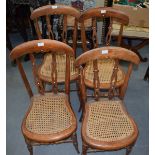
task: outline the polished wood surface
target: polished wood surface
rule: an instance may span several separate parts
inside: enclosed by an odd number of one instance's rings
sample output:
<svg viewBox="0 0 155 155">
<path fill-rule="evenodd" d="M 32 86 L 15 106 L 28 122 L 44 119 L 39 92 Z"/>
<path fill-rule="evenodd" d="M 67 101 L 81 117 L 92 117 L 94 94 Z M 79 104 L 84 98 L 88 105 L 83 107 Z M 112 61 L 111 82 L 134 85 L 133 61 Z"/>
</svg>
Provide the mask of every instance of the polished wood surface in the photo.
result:
<svg viewBox="0 0 155 155">
<path fill-rule="evenodd" d="M 124 25 L 128 25 L 129 21 L 129 17 L 124 13 L 115 9 L 114 9 L 111 7 L 98 7 L 94 8 L 91 8 L 82 13 L 79 19 L 79 21 L 81 24 L 81 36 L 82 40 L 83 52 L 87 51 L 87 42 L 88 38 L 86 36 L 86 27 L 84 23 L 86 20 L 91 19 L 92 21 L 92 44 L 91 49 L 96 48 L 99 46 L 98 43 L 97 30 L 98 32 L 97 25 L 97 21 L 99 20 L 103 20 L 103 22 L 107 19 L 109 20 L 109 24 L 107 30 L 106 35 L 107 36 L 102 36 L 101 40 L 104 41 L 103 37 L 104 38 L 105 37 L 105 43 L 108 47 L 110 45 L 111 39 L 112 26 L 113 22 L 117 22 L 121 24 L 120 30 L 119 31 L 119 35 L 117 38 L 117 45 L 120 46 L 122 37 L 123 27 Z M 102 33 L 104 32 L 99 32 Z"/>
<path fill-rule="evenodd" d="M 118 150 L 124 148 L 125 148 L 130 145 L 134 143 L 138 136 L 138 130 L 137 126 L 134 121 L 132 117 L 128 114 L 124 106 L 124 104 L 122 104 L 122 106 L 124 113 L 126 113 L 130 119 L 134 127 L 134 132 L 130 137 L 126 137 L 126 138 L 120 141 L 110 142 L 104 142 L 97 140 L 92 139 L 87 136 L 86 132 L 88 117 L 89 117 L 88 108 L 89 107 L 87 103 L 86 105 L 85 107 L 85 111 L 86 111 L 84 116 L 85 118 L 83 122 L 82 123 L 82 135 L 83 141 L 87 144 L 89 144 L 91 148 L 107 151 L 112 150 Z"/>
<path fill-rule="evenodd" d="M 44 39 L 39 40 L 35 40 L 23 43 L 17 46 L 11 51 L 10 56 L 11 60 L 16 60 L 22 78 L 30 98 L 30 105 L 28 110 L 23 120 L 22 127 L 22 132 L 29 151 L 31 155 L 33 155 L 33 146 L 37 145 L 52 144 L 67 143 L 72 142 L 77 152 L 79 153 L 78 146 L 77 137 L 76 133 L 77 125 L 76 117 L 72 109 L 70 101 L 70 56 L 74 56 L 74 50 L 69 46 L 64 43 L 54 40 Z M 48 53 L 52 54 L 51 81 L 52 89 L 52 93 L 46 92 L 42 81 L 39 76 L 38 71 L 38 63 L 36 63 L 35 56 L 40 53 Z M 58 89 L 57 76 L 56 54 L 65 54 L 66 56 L 65 84 L 65 93 L 60 93 Z M 38 91 L 38 94 L 33 94 L 32 89 L 22 65 L 21 57 L 27 54 L 30 56 L 30 61 L 32 65 L 32 71 L 35 85 Z M 64 127 L 58 132 L 51 130 L 52 125 L 52 121 L 58 123 L 62 123 L 63 119 L 65 124 L 69 123 L 64 119 L 69 117 L 70 119 L 69 124 Z M 45 128 L 41 126 L 46 124 L 46 120 L 51 120 L 47 123 L 51 123 L 49 127 L 51 133 L 43 133 L 39 130 Z M 36 120 L 38 124 L 42 119 L 45 123 L 34 125 Z M 56 101 L 55 98 L 58 98 L 57 107 L 55 104 Z M 52 108 L 52 113 L 48 113 L 48 109 L 50 112 Z M 61 112 L 61 116 L 59 113 L 59 118 L 57 112 Z M 41 107 L 40 106 L 44 107 L 39 110 L 37 109 Z M 38 114 L 39 115 L 44 116 L 38 118 Z M 61 107 L 62 111 L 58 111 Z M 27 125 L 29 121 L 30 121 L 30 125 Z M 34 127 L 34 130 L 29 130 Z M 44 119 L 47 117 L 49 119 Z M 36 130 L 36 125 L 38 129 Z M 32 115 L 32 118 L 29 117 Z M 36 107 L 36 109 L 33 108 Z M 63 117 L 62 115 L 63 112 Z"/>
<path fill-rule="evenodd" d="M 65 103 L 73 117 L 72 118 L 72 122 L 73 122 L 72 126 L 64 131 L 60 132 L 61 133 L 47 134 L 39 134 L 33 133 L 26 128 L 26 119 L 32 108 L 33 104 L 31 104 L 26 114 L 22 124 L 22 131 L 25 137 L 26 137 L 30 140 L 40 143 L 55 143 L 61 140 L 63 140 L 70 137 L 74 132 L 76 132 L 77 125 L 76 122 L 75 115 L 72 110 L 70 106 L 70 105 L 66 99 L 66 103 Z"/>
<path fill-rule="evenodd" d="M 44 37 L 39 26 L 39 18 L 41 17 L 44 22 L 46 23 L 47 27 L 47 38 L 50 39 L 56 39 L 69 44 L 68 41 L 67 35 L 68 33 L 68 27 L 70 27 L 70 19 L 71 21 L 72 33 L 74 33 L 70 36 L 72 39 L 72 44 L 71 46 L 73 47 L 74 51 L 76 51 L 77 41 L 77 36 L 78 20 L 80 16 L 80 12 L 76 9 L 70 6 L 56 4 L 54 5 L 48 5 L 40 7 L 34 10 L 31 15 L 31 18 L 34 22 L 35 27 L 38 38 L 39 39 L 43 38 Z M 53 30 L 53 20 L 55 15 L 57 15 L 58 21 L 57 29 L 58 30 Z M 57 31 L 58 35 L 58 38 L 55 37 L 55 31 Z M 45 16 L 45 21 L 44 19 Z"/>
<path fill-rule="evenodd" d="M 10 56 L 11 60 L 14 60 L 22 56 L 23 55 L 33 53 L 41 53 L 39 52 L 46 53 L 50 52 L 54 53 L 58 52 L 62 54 L 66 54 L 72 56 L 74 55 L 74 53 L 73 49 L 69 46 L 68 46 L 64 43 L 54 40 L 44 39 L 40 40 L 35 40 L 26 42 L 21 44 L 17 46 L 11 51 Z M 42 45 L 39 45 L 40 44 Z"/>
<path fill-rule="evenodd" d="M 124 48 L 111 46 L 106 46 L 108 47 L 102 47 L 94 49 L 91 50 L 86 52 L 81 55 L 76 59 L 75 66 L 78 66 L 88 62 L 88 61 L 92 60 L 108 58 L 113 59 L 118 59 L 126 61 L 129 61 L 137 65 L 138 64 L 140 63 L 139 57 L 133 52 L 130 50 Z M 105 51 L 106 51 L 108 52 L 106 53 L 101 53 Z"/>
<path fill-rule="evenodd" d="M 73 16 L 77 18 L 78 19 L 80 15 L 78 10 L 72 7 L 64 5 L 54 4 L 56 5 L 49 5 L 43 6 L 38 8 L 32 12 L 31 17 L 32 20 L 37 18 L 41 16 L 52 14 L 63 14 Z"/>
<path fill-rule="evenodd" d="M 112 47 L 108 46 L 106 47 L 102 47 L 91 50 L 84 53 L 77 58 L 75 62 L 75 67 L 79 68 L 80 88 L 81 93 L 82 97 L 82 106 L 83 110 L 82 117 L 82 142 L 83 140 L 82 149 L 82 155 L 86 155 L 89 151 L 90 150 L 94 152 L 103 151 L 114 151 L 122 149 L 126 149 L 126 155 L 130 153 L 133 146 L 137 139 L 138 135 L 138 128 L 135 122 L 131 116 L 128 113 L 123 102 L 123 100 L 128 84 L 131 73 L 133 68 L 133 64 L 137 65 L 141 62 L 140 61 L 139 57 L 133 52 L 127 49 L 119 47 Z M 110 92 L 108 92 L 108 96 L 107 96 L 112 103 L 115 103 L 115 101 L 119 101 L 120 106 L 122 110 L 121 109 L 122 112 L 129 121 L 130 122 L 133 129 L 133 133 L 120 140 L 110 141 L 112 140 L 106 141 L 98 140 L 89 136 L 88 133 L 88 121 L 93 121 L 93 118 L 89 119 L 90 115 L 90 105 L 92 105 L 97 102 L 101 102 L 102 101 L 101 97 L 106 97 L 101 94 L 100 84 L 100 80 L 98 76 L 98 75 L 100 71 L 97 65 L 96 61 L 100 59 L 113 59 L 115 60 L 114 71 L 112 75 L 111 82 L 111 87 L 109 88 Z M 93 86 L 94 92 L 94 99 L 92 99 L 88 101 L 87 97 L 88 93 L 86 90 L 85 76 L 84 71 L 84 67 L 87 62 L 92 61 L 94 62 L 94 88 Z M 127 61 L 128 63 L 128 69 L 125 73 L 125 79 L 119 91 L 120 91 L 119 95 L 117 96 L 118 98 L 115 97 L 114 92 L 115 90 L 117 93 L 117 87 L 115 87 L 115 82 L 116 74 L 118 70 L 118 63 L 120 60 Z M 100 114 L 101 116 L 99 117 L 95 116 L 95 114 L 100 112 L 99 108 L 98 111 L 92 111 L 92 116 L 94 113 L 94 117 L 94 118 L 98 118 L 98 120 L 101 124 L 100 119 L 105 117 L 104 121 L 106 122 L 107 117 L 111 116 L 112 118 L 111 113 L 108 113 L 109 111 Z M 93 128 L 92 132 L 96 129 L 97 130 L 98 126 L 95 126 L 95 129 L 94 128 Z M 107 101 L 109 99 L 103 99 L 103 103 Z M 114 109 L 115 113 L 117 113 L 118 108 Z M 103 69 L 102 71 L 104 75 L 105 74 L 106 74 Z M 101 131 L 97 131 L 100 132 L 98 133 L 100 136 Z M 117 126 L 115 123 L 114 127 Z M 106 106 L 105 109 L 106 111 Z"/>
</svg>

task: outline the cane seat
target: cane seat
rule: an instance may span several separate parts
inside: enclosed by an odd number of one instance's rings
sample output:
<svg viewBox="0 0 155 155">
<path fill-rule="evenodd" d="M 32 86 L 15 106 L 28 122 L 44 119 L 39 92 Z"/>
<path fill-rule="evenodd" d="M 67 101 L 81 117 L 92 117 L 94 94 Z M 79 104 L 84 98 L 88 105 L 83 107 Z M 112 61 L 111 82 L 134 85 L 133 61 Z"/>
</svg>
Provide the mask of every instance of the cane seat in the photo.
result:
<svg viewBox="0 0 155 155">
<path fill-rule="evenodd" d="M 149 28 L 143 27 L 134 26 L 130 25 L 131 26 L 124 26 L 123 31 L 123 37 L 132 37 L 145 38 L 149 38 Z M 112 34 L 114 36 L 118 36 L 120 27 L 120 25 L 116 23 L 115 23 L 111 26 L 113 27 Z"/>
<path fill-rule="evenodd" d="M 100 88 L 103 88 L 108 89 L 110 86 L 111 78 L 113 71 L 113 70 L 115 63 L 113 59 L 105 59 L 103 60 L 98 60 L 98 69 L 100 70 L 99 74 L 100 84 Z M 93 61 L 89 61 L 91 62 L 87 63 L 85 69 L 84 67 L 85 83 L 86 85 L 92 88 L 94 87 L 94 74 Z M 118 87 L 122 85 L 124 81 L 125 75 L 122 69 L 121 68 L 120 66 L 118 69 L 117 76 L 116 88 L 117 87 Z"/>
<path fill-rule="evenodd" d="M 31 98 L 31 105 L 29 110 L 23 122 L 22 129 L 24 135 L 33 140 L 38 140 L 38 135 L 40 135 L 39 138 L 43 135 L 43 137 L 41 140 L 45 142 L 50 140 L 51 142 L 57 140 L 68 137 L 69 136 L 76 130 L 76 120 L 75 116 L 70 107 L 67 96 L 63 93 L 60 93 L 56 95 L 53 93 L 46 93 L 43 95 L 35 95 L 35 96 Z"/>
<path fill-rule="evenodd" d="M 44 59 L 42 64 L 39 68 L 38 73 L 41 79 L 45 81 L 50 82 L 52 81 L 51 74 L 52 57 L 52 55 L 50 54 L 46 54 L 46 56 L 44 56 Z M 56 55 L 56 59 L 57 71 L 57 80 L 60 84 L 60 82 L 64 82 L 65 80 L 65 69 L 66 59 L 66 55 Z M 78 77 L 78 73 L 76 68 L 75 70 L 74 63 L 75 59 L 74 57 L 70 57 L 70 80 L 74 80 Z"/>
<path fill-rule="evenodd" d="M 80 81 L 80 89 L 82 96 L 82 128 L 82 155 L 86 155 L 90 152 L 107 151 L 115 151 L 121 149 L 126 149 L 126 155 L 129 155 L 133 146 L 135 143 L 138 136 L 138 129 L 135 122 L 127 112 L 123 100 L 128 84 L 131 73 L 132 72 L 133 64 L 139 64 L 140 60 L 138 56 L 133 52 L 124 48 L 116 47 L 111 47 L 107 47 L 97 48 L 86 52 L 81 55 L 76 59 L 75 64 L 76 67 L 79 67 L 80 71 L 79 73 Z M 114 85 L 111 84 L 108 90 L 108 96 L 105 91 L 100 91 L 101 86 L 100 77 L 104 74 L 108 74 L 106 70 L 99 66 L 100 60 L 110 61 L 112 65 L 115 60 L 115 64 L 112 70 L 114 70 L 111 76 L 111 80 Z M 92 71 L 94 75 L 93 74 L 94 87 L 92 87 L 94 91 L 94 99 L 87 98 L 90 96 L 86 90 L 86 72 L 85 68 L 87 67 L 87 63 L 93 62 L 93 67 L 94 67 Z M 119 63 L 117 63 L 121 61 L 126 61 L 127 68 L 123 74 L 121 74 L 121 70 L 118 69 Z M 117 84 L 121 77 L 124 76 L 124 81 L 119 90 L 119 93 L 115 95 L 114 93 L 117 93 L 118 88 L 114 86 L 116 81 Z"/>
<path fill-rule="evenodd" d="M 78 154 L 79 153 L 78 146 L 76 130 L 77 128 L 77 124 L 75 115 L 72 109 L 72 106 L 70 100 L 70 57 L 74 57 L 74 50 L 69 46 L 64 43 L 55 40 L 45 39 L 35 40 L 24 43 L 15 47 L 11 52 L 10 56 L 11 60 L 16 60 L 20 73 L 28 93 L 30 98 L 30 103 L 29 108 L 24 117 L 23 122 L 21 127 L 24 138 L 30 155 L 33 155 L 33 146 L 41 145 L 54 144 L 69 143 L 73 143 L 73 144 Z M 43 57 L 42 60 L 46 57 L 47 54 L 52 55 L 51 71 L 51 77 L 52 81 L 48 85 L 52 87 L 50 91 L 46 91 L 41 79 L 38 74 L 37 75 L 39 66 L 42 66 L 42 61 L 37 61 L 36 60 L 36 54 Z M 57 68 L 58 66 L 56 60 L 56 55 L 60 55 L 66 55 L 65 60 L 66 60 L 62 67 L 64 67 L 65 65 L 64 74 L 65 75 L 64 80 L 65 88 L 63 92 L 58 89 L 59 86 L 57 80 Z M 26 75 L 27 75 L 25 71 L 29 70 L 24 70 L 21 59 L 27 53 L 30 57 L 31 67 L 28 68 L 32 70 L 31 71 L 33 76 L 33 80 L 36 87 L 38 93 L 32 91 L 32 86 L 31 88 L 32 83 L 30 83 Z M 33 86 L 33 91 L 35 88 Z"/>
<path fill-rule="evenodd" d="M 127 113 L 124 106 L 123 107 L 123 102 L 120 100 L 102 100 L 98 101 L 95 101 L 88 104 L 88 102 L 85 107 L 86 111 L 83 123 L 82 132 L 83 140 L 88 144 L 91 146 L 96 148 L 105 150 L 122 148 L 133 143 L 136 139 L 138 135 L 138 130 L 136 125 L 134 121 Z"/>
</svg>

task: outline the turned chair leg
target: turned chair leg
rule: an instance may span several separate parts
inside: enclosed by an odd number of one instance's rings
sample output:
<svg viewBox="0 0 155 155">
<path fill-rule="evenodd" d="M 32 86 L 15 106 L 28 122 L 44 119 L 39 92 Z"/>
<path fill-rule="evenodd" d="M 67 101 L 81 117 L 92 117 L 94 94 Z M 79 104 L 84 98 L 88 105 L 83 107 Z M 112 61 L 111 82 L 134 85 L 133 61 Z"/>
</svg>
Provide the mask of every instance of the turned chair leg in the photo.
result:
<svg viewBox="0 0 155 155">
<path fill-rule="evenodd" d="M 33 147 L 31 143 L 26 139 L 25 138 L 26 145 L 27 143 L 27 148 L 30 154 L 31 155 L 33 155 Z"/>
<path fill-rule="evenodd" d="M 131 153 L 133 146 L 134 145 L 130 145 L 130 146 L 126 148 L 126 155 L 129 155 Z"/>
<path fill-rule="evenodd" d="M 78 134 L 74 133 L 71 138 L 72 138 L 73 142 L 73 144 L 78 154 L 80 153 L 78 147 L 77 135 Z"/>
<path fill-rule="evenodd" d="M 83 109 L 80 117 L 79 122 L 82 122 L 83 118 Z"/>
<path fill-rule="evenodd" d="M 30 155 L 33 155 L 33 149 L 32 145 L 28 144 L 27 143 L 27 147 L 30 153 Z"/>
<path fill-rule="evenodd" d="M 80 92 L 79 81 L 77 79 L 76 84 L 76 86 L 79 99 L 80 103 L 80 106 L 78 111 L 79 113 L 82 109 L 82 100 Z"/>
<path fill-rule="evenodd" d="M 82 154 L 80 155 L 86 155 L 87 154 L 88 146 L 87 145 L 83 143 L 82 146 Z"/>
<path fill-rule="evenodd" d="M 144 77 L 145 82 L 147 80 L 149 80 L 149 67 L 148 67 Z"/>
</svg>

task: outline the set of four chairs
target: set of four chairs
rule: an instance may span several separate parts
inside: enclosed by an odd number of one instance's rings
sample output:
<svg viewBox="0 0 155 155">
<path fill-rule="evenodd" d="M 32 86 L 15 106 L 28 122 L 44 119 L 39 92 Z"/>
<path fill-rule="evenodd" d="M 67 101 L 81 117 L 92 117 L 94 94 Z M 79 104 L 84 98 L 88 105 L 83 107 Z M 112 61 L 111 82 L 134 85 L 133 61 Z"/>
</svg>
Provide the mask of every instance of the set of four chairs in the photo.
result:
<svg viewBox="0 0 155 155">
<path fill-rule="evenodd" d="M 40 145 L 67 143 L 72 142 L 79 154 L 76 130 L 77 128 L 77 120 L 72 108 L 70 100 L 70 81 L 76 81 L 77 85 L 77 90 L 80 102 L 80 106 L 79 111 L 82 111 L 82 117 L 81 115 L 82 125 L 81 133 L 82 137 L 82 155 L 86 155 L 88 152 L 97 151 L 112 151 L 126 148 L 126 155 L 129 154 L 138 136 L 138 129 L 132 117 L 127 112 L 123 100 L 134 63 L 138 65 L 140 61 L 138 56 L 133 52 L 124 48 L 119 47 L 121 44 L 121 39 L 123 31 L 123 26 L 128 24 L 129 19 L 124 13 L 109 7 L 104 7 L 92 8 L 82 13 L 72 7 L 63 5 L 47 5 L 34 10 L 31 15 L 31 19 L 33 20 L 37 34 L 39 40 L 30 41 L 17 46 L 13 49 L 10 55 L 11 59 L 16 61 L 23 81 L 30 97 L 30 105 L 22 124 L 22 130 L 30 155 L 33 155 L 33 146 Z M 32 69 L 35 85 L 38 91 L 37 95 L 33 94 L 30 84 L 27 78 L 22 64 L 21 57 L 26 54 L 29 55 L 32 65 Z M 109 19 L 109 25 L 105 36 L 102 40 L 106 45 L 99 47 L 98 34 L 97 36 L 98 26 L 97 22 L 105 20 L 105 19 Z M 61 26 L 58 33 L 61 33 L 60 41 L 56 41 L 51 18 L 51 17 L 56 16 L 60 18 Z M 117 47 L 113 46 L 110 46 L 111 37 L 113 33 L 112 26 L 115 22 L 120 24 L 120 28 L 116 36 L 117 40 Z M 81 33 L 81 38 L 83 53 L 76 58 L 77 40 L 80 31 Z M 48 38 L 42 39 L 43 30 L 39 23 L 40 19 L 46 21 L 46 34 Z M 127 72 L 122 68 L 120 64 L 121 60 L 129 62 Z M 93 89 L 94 93 L 90 96 L 87 92 L 87 88 Z M 60 90 L 58 85 L 62 83 L 65 85 L 65 90 Z M 71 30 L 72 41 L 69 43 L 68 31 Z M 36 59 L 36 57 L 40 52 L 42 57 L 41 62 Z M 46 84 L 51 84 L 51 89 L 47 91 Z M 87 98 L 91 96 L 91 100 Z"/>
</svg>

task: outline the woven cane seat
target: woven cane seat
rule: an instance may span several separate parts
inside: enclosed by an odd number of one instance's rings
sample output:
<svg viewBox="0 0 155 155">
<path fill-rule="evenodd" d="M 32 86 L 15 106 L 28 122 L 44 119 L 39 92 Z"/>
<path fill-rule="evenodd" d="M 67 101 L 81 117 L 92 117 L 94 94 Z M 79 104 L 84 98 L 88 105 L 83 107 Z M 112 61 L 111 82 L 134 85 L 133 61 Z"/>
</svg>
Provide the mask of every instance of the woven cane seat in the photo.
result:
<svg viewBox="0 0 155 155">
<path fill-rule="evenodd" d="M 138 130 L 133 120 L 127 113 L 123 105 L 122 101 L 102 100 L 98 101 L 95 101 L 89 104 L 86 104 L 86 112 L 82 128 L 82 135 L 83 137 L 85 142 L 92 146 L 96 147 L 100 146 L 100 149 L 107 149 L 109 148 L 114 149 L 124 147 L 123 145 L 126 144 L 132 144 L 133 140 L 137 139 Z M 123 142 L 125 143 L 120 143 Z"/>
<path fill-rule="evenodd" d="M 114 62 L 114 60 L 110 59 L 104 59 L 102 60 L 98 60 L 99 77 L 100 83 L 100 88 L 103 88 L 108 89 L 110 86 L 111 77 L 113 72 Z M 90 62 L 86 64 L 86 66 L 84 70 L 85 82 L 86 85 L 92 88 L 94 87 L 93 78 L 94 80 L 93 63 L 91 60 Z M 123 70 L 119 67 L 117 75 L 117 78 L 116 87 L 118 87 L 123 84 L 125 75 L 124 74 Z"/>
<path fill-rule="evenodd" d="M 50 82 L 52 81 L 51 74 L 51 69 L 52 59 L 52 55 L 50 54 L 46 54 L 48 55 L 45 55 L 42 65 L 40 66 L 38 72 L 40 79 L 44 80 L 45 81 Z M 66 55 L 56 55 L 56 63 L 57 67 L 56 65 L 57 73 L 57 82 L 63 82 L 65 81 L 65 77 L 66 61 Z M 70 80 L 75 80 L 77 78 L 78 74 L 77 70 L 74 67 L 74 61 L 75 61 L 74 57 L 70 57 Z"/>
<path fill-rule="evenodd" d="M 123 29 L 123 36 L 130 37 L 134 37 L 145 38 L 149 38 L 149 28 L 145 27 L 131 26 L 124 26 Z M 117 36 L 119 35 L 120 25 L 115 23 L 114 25 L 113 23 L 112 34 L 113 36 Z"/>
<path fill-rule="evenodd" d="M 38 135 L 44 136 L 43 137 L 40 138 L 44 141 L 48 140 L 52 141 L 57 140 L 70 135 L 76 130 L 76 119 L 73 113 L 67 100 L 68 99 L 66 95 L 62 93 L 56 94 L 56 95 L 52 93 L 46 93 L 43 95 L 34 96 L 31 100 L 31 106 L 29 111 L 25 119 L 24 118 L 23 128 L 23 132 L 27 137 L 34 138 L 34 140 L 39 140 Z"/>
</svg>

